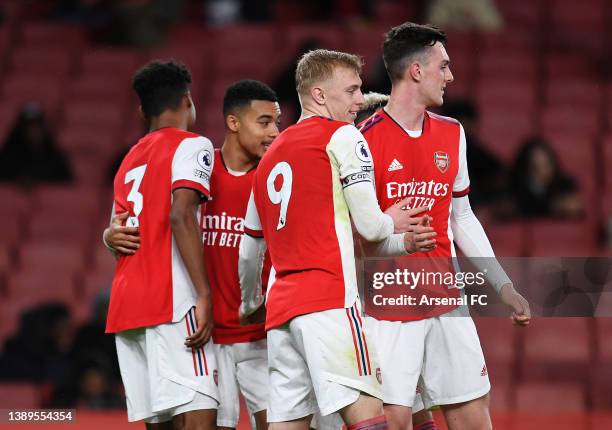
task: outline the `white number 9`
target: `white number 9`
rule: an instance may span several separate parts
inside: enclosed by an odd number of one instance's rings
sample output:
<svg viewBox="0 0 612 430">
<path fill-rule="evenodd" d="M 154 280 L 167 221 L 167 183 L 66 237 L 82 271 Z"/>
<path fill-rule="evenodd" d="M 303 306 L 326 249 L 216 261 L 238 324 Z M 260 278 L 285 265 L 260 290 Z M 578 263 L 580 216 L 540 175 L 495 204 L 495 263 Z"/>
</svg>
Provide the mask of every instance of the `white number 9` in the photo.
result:
<svg viewBox="0 0 612 430">
<path fill-rule="evenodd" d="M 267 189 L 270 200 L 273 204 L 280 204 L 280 212 L 277 227 L 277 231 L 286 226 L 286 218 L 289 201 L 291 197 L 292 187 L 292 171 L 291 167 L 288 163 L 283 161 L 276 164 L 270 173 L 267 179 Z M 280 190 L 276 190 L 274 182 L 279 175 L 282 176 L 283 181 Z"/>
</svg>

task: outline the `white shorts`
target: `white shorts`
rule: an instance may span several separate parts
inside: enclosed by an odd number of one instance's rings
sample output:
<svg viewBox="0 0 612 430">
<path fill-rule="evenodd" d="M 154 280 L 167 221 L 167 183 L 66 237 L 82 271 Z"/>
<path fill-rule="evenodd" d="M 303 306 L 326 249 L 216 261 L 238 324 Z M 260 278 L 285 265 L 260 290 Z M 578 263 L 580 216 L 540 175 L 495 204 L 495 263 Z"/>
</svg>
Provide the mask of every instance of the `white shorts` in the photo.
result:
<svg viewBox="0 0 612 430">
<path fill-rule="evenodd" d="M 392 321 L 381 321 L 366 316 L 366 328 L 376 343 L 382 369 L 383 391 L 383 403 L 412 407 L 414 413 L 425 408 L 429 409 L 433 406 L 460 403 L 476 399 L 488 393 L 490 389 L 490 384 L 483 354 L 473 320 L 468 316 L 448 316 L 460 314 L 458 309 L 443 316 L 408 322 Z"/>
<path fill-rule="evenodd" d="M 228 344 L 215 344 L 215 353 L 219 370 L 219 406 L 217 416 L 217 426 L 235 428 L 237 425 L 240 411 L 239 396 L 241 391 L 247 403 L 248 410 L 251 415 L 266 409 L 268 401 L 268 363 L 267 342 L 265 338 L 258 341 Z"/>
<path fill-rule="evenodd" d="M 193 410 L 216 409 L 218 404 L 217 369 L 212 340 L 196 351 L 184 346 L 185 338 L 192 333 L 196 323 L 193 307 L 180 322 L 124 331 L 116 334 L 116 343 L 118 359 L 127 402 L 128 421 L 144 420 L 148 423 L 156 423 L 170 421 L 173 416 Z"/>
<path fill-rule="evenodd" d="M 358 400 L 360 391 L 381 399 L 380 374 L 376 350 L 369 337 L 364 333 L 357 303 L 350 308 L 335 309 L 298 316 L 287 323 L 268 331 L 268 342 L 270 397 L 268 409 L 268 422 L 282 422 L 296 419 L 313 414 L 319 410 L 324 417 Z"/>
</svg>

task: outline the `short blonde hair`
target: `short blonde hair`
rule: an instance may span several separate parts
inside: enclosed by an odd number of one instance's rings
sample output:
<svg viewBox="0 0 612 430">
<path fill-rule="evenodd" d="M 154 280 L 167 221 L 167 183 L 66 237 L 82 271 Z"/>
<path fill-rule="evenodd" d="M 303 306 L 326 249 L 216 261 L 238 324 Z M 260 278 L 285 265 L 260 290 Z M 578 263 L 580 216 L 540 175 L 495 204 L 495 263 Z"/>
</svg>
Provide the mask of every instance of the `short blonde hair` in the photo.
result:
<svg viewBox="0 0 612 430">
<path fill-rule="evenodd" d="M 363 64 L 362 58 L 356 55 L 342 52 L 322 49 L 310 51 L 303 55 L 298 62 L 295 75 L 296 87 L 298 94 L 303 94 L 309 90 L 315 83 L 332 78 L 334 68 L 339 66 L 355 70 L 360 75 Z"/>
</svg>

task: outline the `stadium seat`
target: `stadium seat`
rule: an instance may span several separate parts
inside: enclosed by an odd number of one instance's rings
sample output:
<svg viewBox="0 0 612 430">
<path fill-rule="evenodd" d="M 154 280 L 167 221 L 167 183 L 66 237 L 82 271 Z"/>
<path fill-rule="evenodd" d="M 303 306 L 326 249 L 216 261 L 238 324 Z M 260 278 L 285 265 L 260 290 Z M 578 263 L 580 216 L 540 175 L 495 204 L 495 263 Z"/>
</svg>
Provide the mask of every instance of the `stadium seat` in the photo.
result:
<svg viewBox="0 0 612 430">
<path fill-rule="evenodd" d="M 562 78 L 546 80 L 546 98 L 548 106 L 570 106 L 574 111 L 577 116 L 581 111 L 585 110 L 598 116 L 601 110 L 601 103 L 604 92 L 604 87 L 599 83 L 590 79 L 586 79 L 568 78 L 564 77 Z"/>
<path fill-rule="evenodd" d="M 555 383 L 526 382 L 519 383 L 516 389 L 516 410 L 520 412 L 539 413 L 537 414 L 553 413 L 558 411 L 571 412 L 581 412 L 586 408 L 585 399 L 584 386 L 579 383 Z"/>
<path fill-rule="evenodd" d="M 112 157 L 119 152 L 120 146 L 118 143 L 119 130 L 108 128 L 104 126 L 98 126 L 92 127 L 85 124 L 63 127 L 58 135 L 57 144 L 72 156 L 79 155 L 94 155 L 99 159 L 107 159 Z M 103 170 L 105 166 L 99 164 L 97 168 Z"/>
<path fill-rule="evenodd" d="M 115 269 L 116 265 L 116 261 L 112 254 L 106 247 L 101 244 L 102 230 L 100 233 L 100 243 L 95 252 L 94 257 L 94 262 L 93 266 L 95 269 L 95 275 L 107 276 L 110 274 L 111 279 Z"/>
<path fill-rule="evenodd" d="M 83 75 L 113 75 L 125 78 L 128 83 L 129 78 L 142 63 L 142 54 L 133 51 L 127 50 L 97 48 L 99 49 L 90 49 L 83 53 L 81 60 L 81 71 Z"/>
<path fill-rule="evenodd" d="M 120 132 L 124 118 L 125 105 L 114 101 L 102 103 L 103 102 L 86 101 L 82 102 L 66 104 L 64 118 L 66 127 L 71 127 L 76 126 L 78 127 L 89 126 L 110 131 Z"/>
<path fill-rule="evenodd" d="M 519 257 L 524 255 L 526 243 L 525 238 L 526 231 L 524 222 L 512 222 L 500 223 L 488 222 L 485 226 L 486 233 L 497 256 Z"/>
<path fill-rule="evenodd" d="M 65 271 L 45 272 L 38 270 L 39 271 L 20 272 L 10 275 L 8 281 L 8 289 L 11 306 L 16 310 L 23 310 L 38 304 L 53 301 L 58 301 L 70 305 L 75 299 L 74 281 L 75 281 L 73 274 Z"/>
<path fill-rule="evenodd" d="M 24 235 L 25 227 L 23 217 L 15 213 L 4 212 L 0 214 L 0 236 L 4 243 L 16 244 L 22 241 Z"/>
<path fill-rule="evenodd" d="M 67 92 L 69 103 L 98 102 L 106 103 L 109 102 L 120 105 L 126 105 L 130 90 L 130 81 L 124 79 L 120 76 L 105 74 L 89 74 L 68 82 Z"/>
<path fill-rule="evenodd" d="M 70 72 L 73 65 L 73 56 L 62 47 L 54 48 L 45 48 L 35 47 L 37 48 L 19 49 L 13 53 L 11 61 L 11 69 L 13 74 L 38 74 L 42 76 L 49 76 L 66 77 Z"/>
<path fill-rule="evenodd" d="M 567 53 L 556 53 L 548 54 L 544 60 L 545 72 L 548 79 L 561 78 L 566 78 L 570 79 L 575 78 L 594 78 L 596 75 L 596 67 L 594 63 L 587 60 L 578 54 L 571 54 Z"/>
<path fill-rule="evenodd" d="M 595 246 L 596 230 L 595 224 L 589 221 L 566 221 L 542 220 L 542 221 L 530 221 L 527 226 L 527 249 L 531 251 L 532 255 L 539 256 L 586 256 L 590 255 Z"/>
<path fill-rule="evenodd" d="M 0 384 L 0 398 L 2 398 L 2 404 L 4 408 L 15 409 L 35 409 L 40 408 L 41 404 L 40 392 L 37 386 L 33 384 L 23 382 L 21 383 L 8 383 L 4 382 Z"/>
<path fill-rule="evenodd" d="M 20 265 L 23 270 L 38 275 L 44 275 L 49 273 L 70 276 L 81 269 L 84 265 L 85 260 L 81 246 L 64 242 L 48 242 L 39 241 L 23 244 L 20 250 Z"/>
<path fill-rule="evenodd" d="M 500 367 L 499 379 L 510 379 L 511 368 L 516 360 L 517 342 L 517 329 L 507 317 L 481 317 L 475 318 L 475 322 L 488 367 L 492 362 Z M 489 368 L 490 378 L 494 376 Z M 508 375 L 503 373 L 508 371 Z"/>
<path fill-rule="evenodd" d="M 497 51 L 483 53 L 479 57 L 479 76 L 497 80 L 512 79 L 523 81 L 532 82 L 536 77 L 536 63 L 534 54 L 530 51 L 519 51 L 501 54 Z M 521 73 L 517 75 L 517 70 Z"/>
<path fill-rule="evenodd" d="M 599 317 L 595 319 L 597 332 L 598 355 L 597 360 L 602 363 L 608 364 L 612 363 L 612 342 L 610 341 L 612 338 L 612 318 L 609 317 L 612 315 L 612 299 L 611 295 L 612 293 L 608 292 L 605 297 L 602 298 L 608 308 L 606 313 L 607 317 Z"/>
<path fill-rule="evenodd" d="M 89 273 L 83 277 L 81 285 L 82 287 L 80 293 L 85 302 L 91 302 L 97 295 L 106 290 L 110 291 L 112 285 L 114 270 L 105 272 L 99 271 Z"/>
<path fill-rule="evenodd" d="M 21 105 L 30 102 L 36 102 L 42 106 L 48 119 L 54 120 L 57 118 L 58 108 L 61 104 L 65 82 L 62 79 L 51 76 L 41 76 L 38 74 L 27 74 L 17 75 L 13 74 L 2 80 L 2 93 L 4 103 L 15 106 L 18 110 Z"/>
<path fill-rule="evenodd" d="M 363 57 L 365 63 L 362 75 L 364 82 L 369 82 L 373 77 L 374 72 L 377 65 L 382 59 L 380 47 L 381 47 L 385 32 L 388 31 L 388 27 L 377 25 L 366 26 L 368 27 L 355 26 L 351 27 L 348 33 L 348 51 L 354 53 Z"/>
<path fill-rule="evenodd" d="M 534 116 L 527 110 L 520 109 L 510 110 L 502 106 L 494 109 L 491 105 L 485 106 L 479 104 L 481 115 L 479 127 L 479 136 L 486 145 L 503 160 L 508 163 L 513 160 L 523 139 L 533 134 L 534 130 Z"/>
<path fill-rule="evenodd" d="M 545 133 L 571 134 L 576 136 L 581 135 L 586 139 L 595 135 L 602 128 L 598 109 L 595 106 L 578 108 L 571 105 L 552 105 L 545 108 L 542 115 L 542 125 Z"/>
<path fill-rule="evenodd" d="M 2 241 L 4 242 L 0 242 L 0 295 L 2 288 L 2 273 L 8 273 L 14 266 L 13 255 L 14 253 L 12 244 Z"/>
<path fill-rule="evenodd" d="M 81 215 L 67 210 L 59 213 L 51 212 L 42 212 L 32 217 L 29 224 L 28 235 L 29 239 L 33 241 L 61 241 L 73 245 L 80 245 L 87 246 L 88 242 L 91 238 L 93 233 L 89 221 L 92 215 Z"/>
<path fill-rule="evenodd" d="M 346 37 L 346 33 L 336 25 L 310 25 L 301 24 L 289 26 L 283 29 L 280 38 L 282 42 L 281 52 L 286 61 L 292 61 L 297 54 L 299 49 L 305 42 L 315 40 L 320 42 L 320 48 L 340 50 L 346 50 L 347 42 Z"/>
<path fill-rule="evenodd" d="M 87 187 L 59 186 L 48 185 L 38 187 L 34 194 L 35 207 L 37 212 L 48 214 L 61 214 L 65 216 L 70 220 L 70 216 L 78 217 L 71 220 L 71 222 L 87 222 L 87 218 L 94 216 L 99 213 L 100 204 L 99 195 Z M 80 217 L 87 217 L 81 220 Z"/>
<path fill-rule="evenodd" d="M 5 216 L 11 215 L 16 218 L 24 214 L 30 210 L 31 206 L 31 194 L 24 189 L 16 185 L 7 185 L 0 185 L 0 215 Z"/>
<path fill-rule="evenodd" d="M 529 327 L 524 334 L 524 354 L 521 366 L 521 374 L 524 380 L 548 379 L 576 381 L 583 380 L 588 374 L 588 370 L 591 364 L 591 354 L 588 319 L 583 318 L 538 318 L 533 320 Z"/>
<path fill-rule="evenodd" d="M 65 24 L 61 24 L 44 22 L 24 22 L 19 25 L 20 32 L 19 39 L 21 46 L 36 47 L 47 47 L 52 48 L 61 47 L 64 49 L 70 49 L 74 50 L 83 47 L 85 40 L 85 32 L 82 27 Z"/>
</svg>

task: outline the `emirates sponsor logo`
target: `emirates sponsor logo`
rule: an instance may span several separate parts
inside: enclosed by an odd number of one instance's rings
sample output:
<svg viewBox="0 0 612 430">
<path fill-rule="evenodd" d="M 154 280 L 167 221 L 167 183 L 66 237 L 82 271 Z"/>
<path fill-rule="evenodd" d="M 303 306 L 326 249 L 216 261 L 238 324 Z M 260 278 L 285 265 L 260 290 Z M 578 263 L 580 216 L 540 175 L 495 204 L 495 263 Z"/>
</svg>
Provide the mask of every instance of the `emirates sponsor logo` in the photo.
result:
<svg viewBox="0 0 612 430">
<path fill-rule="evenodd" d="M 434 154 L 434 163 L 440 172 L 444 173 L 447 171 L 450 164 L 450 160 L 449 155 L 445 152 L 440 151 L 436 151 Z"/>
<path fill-rule="evenodd" d="M 396 171 L 403 169 L 403 165 L 396 159 L 393 159 L 393 160 L 389 166 L 388 169 L 389 172 Z"/>
</svg>

